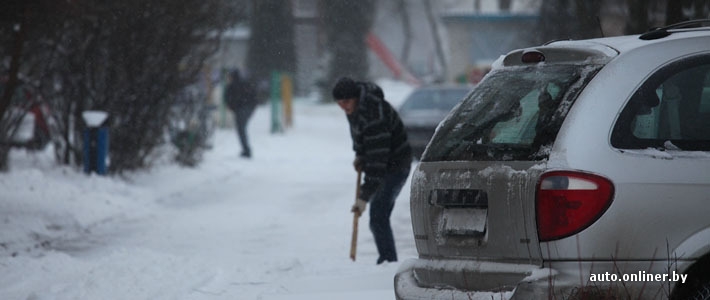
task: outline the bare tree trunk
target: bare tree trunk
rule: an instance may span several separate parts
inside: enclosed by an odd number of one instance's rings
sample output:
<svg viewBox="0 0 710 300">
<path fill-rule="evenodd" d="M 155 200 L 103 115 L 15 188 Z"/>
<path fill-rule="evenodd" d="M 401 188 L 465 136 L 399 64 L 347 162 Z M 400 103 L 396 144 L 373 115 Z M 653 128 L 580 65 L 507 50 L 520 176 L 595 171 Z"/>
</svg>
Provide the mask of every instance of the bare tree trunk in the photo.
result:
<svg viewBox="0 0 710 300">
<path fill-rule="evenodd" d="M 665 24 L 668 25 L 680 22 L 685 19 L 683 15 L 682 6 L 682 1 L 667 1 L 666 12 L 666 20 Z"/>
<path fill-rule="evenodd" d="M 424 4 L 425 8 L 426 15 L 429 22 L 434 40 L 437 57 L 441 66 L 444 80 L 448 73 L 448 68 L 446 60 L 438 27 L 437 21 L 434 15 L 433 9 L 431 4 L 431 0 L 422 0 Z"/>
<path fill-rule="evenodd" d="M 14 126 L 13 122 L 1 122 L 5 118 L 9 118 L 6 114 L 12 100 L 12 97 L 19 83 L 18 76 L 20 64 L 20 60 L 22 56 L 26 30 L 27 7 L 24 1 L 18 12 L 20 19 L 14 34 L 14 42 L 12 52 L 9 72 L 0 103 L 0 124 L 5 124 L 10 127 Z M 9 167 L 8 157 L 10 149 L 9 141 L 12 137 L 10 133 L 14 132 L 14 128 L 0 128 L 3 132 L 0 135 L 0 171 L 7 171 Z M 7 140 L 8 144 L 4 143 L 3 140 Z"/>
<path fill-rule="evenodd" d="M 642 33 L 648 30 L 649 28 L 648 5 L 648 1 L 644 0 L 628 0 L 627 2 L 629 13 L 629 19 L 626 24 L 625 33 L 628 34 L 637 34 Z"/>
<path fill-rule="evenodd" d="M 247 59 L 246 68 L 251 75 L 251 79 L 257 82 L 269 82 L 273 71 L 295 73 L 296 69 L 295 36 L 294 22 L 291 5 L 292 1 L 276 0 L 251 0 L 253 16 L 250 21 L 251 34 L 248 43 Z"/>
<path fill-rule="evenodd" d="M 500 10 L 504 12 L 509 12 L 511 9 L 512 0 L 499 0 L 498 5 Z"/>
<path fill-rule="evenodd" d="M 330 59 L 327 74 L 322 88 L 323 102 L 330 98 L 330 90 L 338 77 L 347 76 L 360 80 L 366 80 L 369 74 L 368 53 L 366 38 L 372 27 L 376 13 L 376 1 L 372 0 L 364 1 L 336 0 L 322 0 L 324 26 L 326 39 L 326 48 Z"/>
<path fill-rule="evenodd" d="M 603 36 L 599 17 L 601 8 L 601 0 L 576 0 L 576 15 L 579 26 L 579 33 L 580 38 L 591 38 Z"/>
<path fill-rule="evenodd" d="M 18 77 L 21 55 L 22 57 L 26 28 L 26 22 L 25 22 L 27 11 L 26 6 L 23 1 L 22 12 L 18 11 L 20 18 L 18 26 L 15 31 L 9 72 L 8 77 L 0 102 L 0 119 L 2 119 L 10 105 L 14 92 L 18 84 Z"/>
<path fill-rule="evenodd" d="M 693 4 L 694 4 L 694 14 L 693 18 L 695 19 L 699 19 L 708 18 L 710 17 L 708 14 L 708 4 L 707 0 L 695 0 Z"/>
<path fill-rule="evenodd" d="M 400 59 L 403 65 L 408 66 L 409 56 L 411 46 L 412 32 L 410 18 L 408 10 L 408 6 L 405 0 L 398 0 L 397 5 L 401 18 L 404 37 L 403 46 L 401 55 Z"/>
</svg>

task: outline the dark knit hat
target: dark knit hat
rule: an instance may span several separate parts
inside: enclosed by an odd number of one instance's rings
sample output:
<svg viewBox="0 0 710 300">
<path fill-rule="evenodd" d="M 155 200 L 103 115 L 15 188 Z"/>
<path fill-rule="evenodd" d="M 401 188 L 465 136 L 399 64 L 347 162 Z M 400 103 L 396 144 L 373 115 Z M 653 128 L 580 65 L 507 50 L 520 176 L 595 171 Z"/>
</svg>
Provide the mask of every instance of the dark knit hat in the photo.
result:
<svg viewBox="0 0 710 300">
<path fill-rule="evenodd" d="M 360 88 L 354 80 L 350 78 L 346 77 L 340 77 L 337 81 L 332 91 L 332 95 L 335 101 L 345 99 L 358 98 L 360 95 Z"/>
</svg>

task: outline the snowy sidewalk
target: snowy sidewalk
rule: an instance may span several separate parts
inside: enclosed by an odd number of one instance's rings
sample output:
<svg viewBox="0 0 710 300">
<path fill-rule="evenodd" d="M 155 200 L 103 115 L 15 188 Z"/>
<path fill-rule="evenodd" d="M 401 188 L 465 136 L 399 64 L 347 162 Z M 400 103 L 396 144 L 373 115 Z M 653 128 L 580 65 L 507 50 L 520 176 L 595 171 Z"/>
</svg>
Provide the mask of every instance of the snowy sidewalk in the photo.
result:
<svg viewBox="0 0 710 300">
<path fill-rule="evenodd" d="M 302 101 L 295 104 L 295 125 L 283 134 L 269 135 L 268 107 L 260 107 L 249 126 L 255 158 L 246 161 L 238 157 L 239 149 L 234 129 L 216 131 L 214 148 L 206 154 L 204 162 L 194 170 L 167 164 L 146 172 L 132 174 L 126 179 L 86 176 L 71 169 L 52 166 L 50 153 L 27 154 L 23 152 L 13 153 L 13 172 L 0 175 L 0 279 L 0 299 L 393 299 L 393 277 L 400 263 L 375 266 L 377 256 L 366 214 L 360 221 L 357 263 L 348 259 L 352 217 L 349 208 L 354 200 L 355 176 L 351 163 L 353 155 L 345 116 L 336 106 Z M 416 256 L 409 215 L 409 187 L 408 183 L 398 198 L 392 220 L 400 261 Z"/>
</svg>

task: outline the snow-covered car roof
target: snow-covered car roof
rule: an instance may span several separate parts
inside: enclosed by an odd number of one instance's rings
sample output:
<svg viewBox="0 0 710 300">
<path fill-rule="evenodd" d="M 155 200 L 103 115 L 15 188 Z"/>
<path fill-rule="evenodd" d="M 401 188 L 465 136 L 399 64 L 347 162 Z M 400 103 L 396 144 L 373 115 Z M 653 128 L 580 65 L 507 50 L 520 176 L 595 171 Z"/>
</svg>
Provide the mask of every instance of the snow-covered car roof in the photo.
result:
<svg viewBox="0 0 710 300">
<path fill-rule="evenodd" d="M 544 57 L 536 58 L 549 63 L 605 63 L 612 59 L 616 56 L 636 49 L 662 43 L 672 42 L 684 39 L 689 39 L 706 36 L 710 33 L 710 27 L 679 29 L 656 29 L 644 34 L 601 38 L 582 40 L 565 40 L 550 42 L 544 45 L 514 50 L 499 58 L 493 65 L 494 69 L 507 66 L 523 65 L 532 61 L 523 62 L 523 55 L 537 51 L 544 52 Z"/>
<path fill-rule="evenodd" d="M 641 37 L 645 35 L 636 35 L 612 37 L 600 38 L 581 41 L 559 41 L 549 44 L 554 46 L 570 43 L 579 45 L 580 42 L 587 42 L 596 43 L 601 45 L 605 45 L 614 49 L 621 53 L 642 47 L 657 43 L 662 43 L 675 40 L 685 39 L 706 36 L 710 33 L 710 28 L 704 27 L 706 28 L 681 29 L 669 31 L 670 34 L 668 36 L 651 39 L 642 39 Z"/>
</svg>

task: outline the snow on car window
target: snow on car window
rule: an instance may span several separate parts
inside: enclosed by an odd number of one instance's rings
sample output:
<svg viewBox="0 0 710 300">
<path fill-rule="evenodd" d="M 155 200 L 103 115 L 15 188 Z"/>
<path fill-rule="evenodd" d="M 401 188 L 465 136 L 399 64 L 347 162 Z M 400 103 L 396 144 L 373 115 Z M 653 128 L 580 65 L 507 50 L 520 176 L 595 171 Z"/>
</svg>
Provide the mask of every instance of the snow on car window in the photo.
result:
<svg viewBox="0 0 710 300">
<path fill-rule="evenodd" d="M 546 158 L 547 152 L 541 150 L 553 141 L 571 105 L 581 89 L 596 73 L 602 67 L 599 65 L 540 65 L 525 67 L 502 68 L 492 72 L 449 116 L 440 126 L 422 160 L 428 161 L 449 160 L 537 160 Z"/>
</svg>

